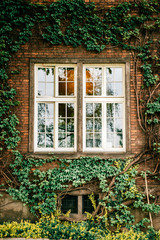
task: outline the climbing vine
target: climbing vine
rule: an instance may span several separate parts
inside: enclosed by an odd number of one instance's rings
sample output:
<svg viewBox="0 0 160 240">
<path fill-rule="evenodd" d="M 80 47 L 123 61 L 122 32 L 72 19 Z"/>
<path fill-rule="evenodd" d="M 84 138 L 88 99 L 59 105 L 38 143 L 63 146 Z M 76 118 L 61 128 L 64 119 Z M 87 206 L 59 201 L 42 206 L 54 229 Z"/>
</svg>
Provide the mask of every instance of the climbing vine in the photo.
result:
<svg viewBox="0 0 160 240">
<path fill-rule="evenodd" d="M 160 118 L 160 97 L 159 92 L 160 82 L 159 77 L 160 55 L 160 42 L 159 38 L 160 20 L 160 4 L 158 0 L 137 0 L 130 2 L 125 2 L 109 8 L 103 9 L 96 8 L 94 3 L 85 4 L 83 0 L 61 0 L 47 5 L 33 4 L 28 1 L 16 0 L 5 0 L 0 3 L 1 12 L 0 18 L 0 127 L 1 175 L 9 187 L 7 191 L 15 198 L 18 199 L 31 206 L 31 211 L 36 214 L 49 214 L 58 207 L 58 200 L 64 192 L 76 187 L 83 187 L 93 183 L 94 186 L 98 183 L 103 195 L 92 216 L 97 216 L 97 213 L 101 219 L 109 217 L 110 223 L 115 224 L 121 223 L 122 226 L 133 222 L 133 216 L 130 216 L 129 205 L 136 207 L 140 207 L 145 210 L 156 212 L 159 208 L 149 203 L 144 205 L 145 196 L 137 191 L 134 178 L 138 172 L 132 165 L 153 158 L 156 166 L 153 173 L 149 173 L 148 177 L 157 177 L 159 170 L 160 132 L 159 126 Z M 20 46 L 28 42 L 35 30 L 39 37 L 53 45 L 70 45 L 74 47 L 83 46 L 89 51 L 101 52 L 106 48 L 118 47 L 122 49 L 130 52 L 133 64 L 133 73 L 131 76 L 131 80 L 134 86 L 136 101 L 138 122 L 145 135 L 145 150 L 133 159 L 128 160 L 106 159 L 108 160 L 85 158 L 70 160 L 59 160 L 59 167 L 44 172 L 37 168 L 49 160 L 24 158 L 19 152 L 15 150 L 20 141 L 19 132 L 16 128 L 19 122 L 15 113 L 18 103 L 15 99 L 16 94 L 16 90 L 9 87 L 9 80 L 12 74 L 18 74 L 18 70 L 11 72 L 8 65 L 13 55 L 22 47 Z M 11 153 L 13 153 L 14 162 L 11 165 Z M 142 75 L 141 80 L 137 76 L 140 71 Z M 120 215 L 124 217 L 124 223 L 120 217 Z M 37 169 L 32 170 L 33 166 Z M 110 216 L 106 215 L 110 212 Z"/>
</svg>

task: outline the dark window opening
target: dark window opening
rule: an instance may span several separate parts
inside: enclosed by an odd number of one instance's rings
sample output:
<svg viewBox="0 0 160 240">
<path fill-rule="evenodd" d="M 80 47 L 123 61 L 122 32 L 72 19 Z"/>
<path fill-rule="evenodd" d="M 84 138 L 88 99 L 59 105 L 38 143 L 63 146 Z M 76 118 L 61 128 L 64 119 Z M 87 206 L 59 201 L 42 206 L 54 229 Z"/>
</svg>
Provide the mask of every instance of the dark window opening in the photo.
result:
<svg viewBox="0 0 160 240">
<path fill-rule="evenodd" d="M 82 213 L 84 214 L 86 212 L 92 213 L 94 210 L 94 208 L 90 199 L 89 200 L 89 195 L 83 195 L 82 200 Z M 98 203 L 98 195 L 95 195 L 94 198 L 96 202 L 96 207 Z"/>
<path fill-rule="evenodd" d="M 72 214 L 73 213 L 78 214 L 78 197 L 76 196 L 67 195 L 62 199 L 62 203 L 61 208 L 62 213 L 67 213 L 70 209 Z"/>
</svg>

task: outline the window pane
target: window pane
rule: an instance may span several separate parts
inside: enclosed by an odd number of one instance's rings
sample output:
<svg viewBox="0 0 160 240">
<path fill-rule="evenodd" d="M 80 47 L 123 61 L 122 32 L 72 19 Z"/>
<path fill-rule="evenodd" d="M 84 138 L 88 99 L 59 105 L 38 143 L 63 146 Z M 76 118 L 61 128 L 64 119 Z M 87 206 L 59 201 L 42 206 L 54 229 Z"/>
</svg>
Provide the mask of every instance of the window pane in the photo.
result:
<svg viewBox="0 0 160 240">
<path fill-rule="evenodd" d="M 53 119 L 46 119 L 46 132 L 53 132 Z"/>
<path fill-rule="evenodd" d="M 62 203 L 61 208 L 62 213 L 67 213 L 70 209 L 72 214 L 73 213 L 77 214 L 78 212 L 78 198 L 77 196 L 73 196 L 67 195 L 62 199 Z"/>
<path fill-rule="evenodd" d="M 86 147 L 89 147 L 87 148 L 93 147 L 93 134 L 91 133 L 87 133 L 86 136 Z"/>
<path fill-rule="evenodd" d="M 86 68 L 86 95 L 93 95 L 98 96 L 99 94 L 99 97 L 102 93 L 101 88 L 102 90 L 102 68 L 93 67 L 95 68 L 90 67 L 92 68 Z"/>
<path fill-rule="evenodd" d="M 53 83 L 46 83 L 46 95 L 49 96 L 54 96 L 54 87 Z"/>
<path fill-rule="evenodd" d="M 123 95 L 122 82 L 117 82 L 119 83 L 115 83 L 115 96 L 122 96 Z"/>
<path fill-rule="evenodd" d="M 101 117 L 102 115 L 102 104 L 101 103 L 97 103 L 95 104 L 94 105 L 94 117 Z"/>
<path fill-rule="evenodd" d="M 94 131 L 97 132 L 101 132 L 102 128 L 102 122 L 101 118 L 96 118 L 94 121 Z"/>
<path fill-rule="evenodd" d="M 45 68 L 38 68 L 38 82 L 45 82 L 45 77 L 46 73 L 45 72 Z"/>
<path fill-rule="evenodd" d="M 62 104 L 64 103 L 60 104 L 59 105 L 59 117 L 65 117 L 66 115 L 66 104 Z"/>
<path fill-rule="evenodd" d="M 44 117 L 45 115 L 45 104 L 43 103 L 39 103 L 38 106 L 38 117 Z"/>
<path fill-rule="evenodd" d="M 93 117 L 93 104 L 91 103 L 92 104 L 88 103 L 86 105 L 86 117 Z"/>
<path fill-rule="evenodd" d="M 114 146 L 114 134 L 112 134 L 108 133 L 107 136 L 107 142 L 106 147 L 109 148 L 113 148 Z"/>
<path fill-rule="evenodd" d="M 115 81 L 122 81 L 122 68 L 115 68 Z"/>
<path fill-rule="evenodd" d="M 46 82 L 52 82 L 53 84 L 54 80 L 54 68 L 46 68 Z"/>
<path fill-rule="evenodd" d="M 123 118 L 123 105 L 120 103 L 115 103 L 115 117 L 119 118 Z"/>
<path fill-rule="evenodd" d="M 94 208 L 93 208 L 91 200 L 89 199 L 89 195 L 83 195 L 82 198 L 82 213 L 84 214 L 86 212 L 92 213 L 94 210 Z M 98 204 L 98 200 L 99 196 L 97 195 L 95 195 L 94 198 L 96 202 L 96 207 Z"/>
<path fill-rule="evenodd" d="M 62 118 L 64 119 L 60 118 L 59 120 L 58 127 L 58 131 L 61 132 L 66 132 L 66 119 Z"/>
<path fill-rule="evenodd" d="M 74 146 L 74 134 L 70 134 L 72 133 L 68 134 L 67 139 L 67 147 L 69 148 L 73 148 Z"/>
<path fill-rule="evenodd" d="M 39 82 L 38 85 L 38 96 L 44 96 L 45 94 L 45 83 L 43 83 Z"/>
<path fill-rule="evenodd" d="M 59 133 L 58 136 L 58 147 L 63 148 L 67 147 L 66 146 L 66 136 L 67 138 L 66 133 Z"/>
<path fill-rule="evenodd" d="M 45 132 L 45 119 L 41 118 L 39 118 L 38 121 L 38 132 Z"/>
<path fill-rule="evenodd" d="M 112 118 L 108 118 L 107 121 L 107 132 L 114 132 L 114 119 Z"/>
<path fill-rule="evenodd" d="M 53 134 L 49 133 L 51 134 L 46 134 L 46 147 L 50 147 L 53 148 Z"/>
<path fill-rule="evenodd" d="M 67 85 L 67 95 L 69 95 L 73 96 L 74 94 L 74 82 L 68 82 Z"/>
<path fill-rule="evenodd" d="M 58 70 L 58 81 L 66 81 L 66 68 L 63 68 L 59 67 Z"/>
<path fill-rule="evenodd" d="M 106 68 L 106 78 L 107 82 L 113 82 L 114 81 L 113 74 L 113 68 Z"/>
<path fill-rule="evenodd" d="M 86 131 L 89 132 L 93 132 L 93 119 L 91 118 L 87 118 L 86 121 Z"/>
<path fill-rule="evenodd" d="M 94 146 L 98 148 L 98 147 L 102 147 L 102 134 L 100 134 L 96 133 L 94 136 Z"/>
<path fill-rule="evenodd" d="M 54 94 L 54 68 L 38 68 L 38 72 L 37 76 L 38 80 L 38 96 L 53 96 Z"/>
<path fill-rule="evenodd" d="M 66 95 L 66 82 L 59 82 L 59 95 Z"/>
<path fill-rule="evenodd" d="M 67 132 L 74 132 L 74 119 L 67 119 Z"/>
<path fill-rule="evenodd" d="M 74 117 L 74 104 L 73 103 L 69 103 L 68 105 L 67 103 L 67 117 Z"/>
<path fill-rule="evenodd" d="M 58 146 L 64 148 L 69 148 L 74 147 L 74 104 L 72 103 L 60 103 L 59 106 L 59 112 L 58 117 L 59 115 L 58 122 L 58 132 L 59 132 L 58 136 L 59 141 L 58 142 Z M 64 133 L 61 133 L 62 132 Z"/>
<path fill-rule="evenodd" d="M 113 117 L 114 115 L 114 104 L 110 103 L 107 103 L 107 117 Z"/>
<path fill-rule="evenodd" d="M 105 93 L 109 96 L 114 96 L 114 83 L 107 83 L 107 93 Z"/>
<path fill-rule="evenodd" d="M 37 146 L 40 147 L 46 148 L 49 147 L 53 147 L 54 138 L 53 129 L 54 131 L 53 125 L 54 127 L 54 115 L 53 117 L 54 109 L 54 105 L 52 104 L 38 103 L 38 127 Z"/>
<path fill-rule="evenodd" d="M 43 134 L 39 133 L 38 136 L 37 143 L 38 147 L 41 147 L 39 148 L 44 147 L 45 147 L 45 134 Z"/>
</svg>

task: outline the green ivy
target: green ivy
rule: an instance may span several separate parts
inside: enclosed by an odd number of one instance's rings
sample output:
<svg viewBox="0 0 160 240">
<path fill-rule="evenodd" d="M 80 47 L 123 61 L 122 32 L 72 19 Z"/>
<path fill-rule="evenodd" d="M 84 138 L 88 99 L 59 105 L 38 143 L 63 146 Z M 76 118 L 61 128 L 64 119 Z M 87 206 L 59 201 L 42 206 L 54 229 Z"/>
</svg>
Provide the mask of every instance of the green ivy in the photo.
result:
<svg viewBox="0 0 160 240">
<path fill-rule="evenodd" d="M 19 132 L 16 128 L 19 123 L 18 119 L 14 112 L 19 103 L 15 100 L 16 92 L 14 89 L 9 87 L 8 80 L 14 74 L 19 74 L 19 69 L 10 72 L 8 65 L 11 58 L 30 38 L 35 29 L 43 39 L 53 45 L 70 45 L 74 47 L 82 46 L 89 51 L 94 51 L 98 53 L 109 47 L 117 47 L 130 52 L 136 56 L 139 62 L 143 80 L 142 83 L 142 91 L 148 95 L 149 101 L 142 100 L 146 121 L 153 128 L 159 121 L 159 109 L 160 97 L 150 97 L 147 91 L 155 87 L 159 84 L 159 79 L 158 74 L 160 63 L 159 53 L 160 41 L 156 40 L 156 35 L 160 27 L 160 2 L 157 0 L 145 0 L 134 2 L 125 2 L 99 12 L 94 3 L 90 3 L 86 4 L 83 0 L 61 0 L 48 5 L 32 4 L 28 1 L 18 0 L 6 0 L 0 2 L 0 7 L 1 11 L 0 18 L 0 125 L 0 150 L 4 151 L 8 150 L 12 150 L 14 155 L 14 161 L 11 166 L 13 175 L 16 177 L 20 185 L 8 188 L 7 191 L 16 199 L 20 200 L 31 207 L 31 211 L 35 214 L 50 214 L 56 210 L 56 200 L 58 192 L 67 189 L 69 182 L 75 187 L 87 184 L 91 181 L 96 180 L 102 192 L 106 195 L 100 202 L 101 206 L 105 208 L 106 212 L 112 212 L 107 216 L 101 216 L 102 221 L 109 221 L 111 225 L 132 226 L 134 219 L 130 212 L 130 208 L 123 204 L 124 200 L 135 200 L 131 207 L 140 208 L 144 211 L 157 212 L 160 208 L 152 204 L 145 204 L 144 200 L 145 196 L 137 191 L 135 179 L 137 172 L 136 168 L 131 168 L 123 174 L 119 174 L 126 168 L 127 160 L 117 159 L 83 158 L 71 160 L 59 160 L 59 168 L 50 169 L 47 171 L 41 171 L 37 168 L 47 162 L 58 161 L 55 159 L 40 159 L 24 158 L 19 152 L 15 150 L 20 140 Z M 152 141 L 153 149 L 159 153 L 159 142 L 158 137 L 154 136 L 154 141 Z M 111 192 L 108 185 L 113 177 L 116 178 L 113 190 Z M 145 219 L 136 226 L 138 227 L 143 226 Z M 155 48 L 154 54 L 151 50 Z"/>
</svg>

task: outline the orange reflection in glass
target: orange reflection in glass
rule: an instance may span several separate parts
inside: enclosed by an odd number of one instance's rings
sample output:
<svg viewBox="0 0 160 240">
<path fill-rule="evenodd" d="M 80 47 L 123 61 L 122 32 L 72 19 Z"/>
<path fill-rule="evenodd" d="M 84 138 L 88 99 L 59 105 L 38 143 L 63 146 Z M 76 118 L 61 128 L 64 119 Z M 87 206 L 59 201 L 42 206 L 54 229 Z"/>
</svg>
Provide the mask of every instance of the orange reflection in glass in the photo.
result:
<svg viewBox="0 0 160 240">
<path fill-rule="evenodd" d="M 86 95 L 93 95 L 93 79 L 89 70 L 86 69 Z"/>
</svg>

